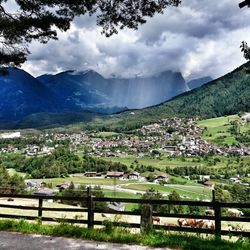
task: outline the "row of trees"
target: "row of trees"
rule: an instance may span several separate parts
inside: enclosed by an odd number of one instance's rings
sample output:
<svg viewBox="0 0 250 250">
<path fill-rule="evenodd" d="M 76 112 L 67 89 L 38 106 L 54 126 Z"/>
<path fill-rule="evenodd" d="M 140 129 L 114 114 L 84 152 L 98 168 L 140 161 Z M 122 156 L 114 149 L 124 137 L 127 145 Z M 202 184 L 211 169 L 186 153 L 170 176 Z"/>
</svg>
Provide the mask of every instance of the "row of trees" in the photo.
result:
<svg viewBox="0 0 250 250">
<path fill-rule="evenodd" d="M 191 176 L 206 175 L 210 175 L 215 179 L 220 179 L 222 175 L 223 177 L 227 179 L 231 177 L 235 177 L 237 175 L 246 176 L 249 174 L 250 170 L 250 166 L 243 166 L 239 164 L 239 166 L 231 166 L 227 165 L 226 167 L 220 167 L 216 168 L 201 166 L 190 166 L 176 167 L 172 168 L 170 167 L 166 167 L 166 172 L 171 175 L 184 176 L 188 176 L 193 177 Z"/>
</svg>

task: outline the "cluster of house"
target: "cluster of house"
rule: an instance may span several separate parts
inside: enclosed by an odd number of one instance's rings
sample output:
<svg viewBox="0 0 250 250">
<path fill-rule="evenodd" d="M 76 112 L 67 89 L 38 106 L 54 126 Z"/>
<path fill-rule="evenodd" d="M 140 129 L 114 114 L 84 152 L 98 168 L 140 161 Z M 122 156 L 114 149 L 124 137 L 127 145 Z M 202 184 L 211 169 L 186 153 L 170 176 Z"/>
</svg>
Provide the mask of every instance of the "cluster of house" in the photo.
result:
<svg viewBox="0 0 250 250">
<path fill-rule="evenodd" d="M 11 146 L 13 145 L 9 145 L 6 147 L 0 148 L 0 153 L 16 153 L 18 150 L 18 148 Z"/>
<path fill-rule="evenodd" d="M 175 150 L 172 154 L 176 156 L 184 155 L 189 156 L 198 156 L 205 155 L 211 153 L 214 155 L 225 155 L 223 156 L 232 155 L 239 155 L 243 156 L 246 155 L 250 155 L 250 148 L 249 148 L 242 144 L 240 144 L 236 146 L 223 147 L 219 147 L 215 145 L 213 145 L 204 140 L 202 140 L 199 136 L 197 137 L 188 137 L 190 138 L 183 137 L 182 142 L 178 144 Z"/>
<path fill-rule="evenodd" d="M 134 180 L 143 181 L 147 181 L 147 178 L 140 175 L 140 173 L 136 172 L 127 173 L 114 171 L 108 171 L 104 177 L 107 178 L 116 178 L 122 180 Z M 154 176 L 154 182 L 157 183 L 164 181 L 162 182 L 167 182 L 168 180 L 168 175 L 164 174 L 159 174 L 161 175 Z M 83 175 L 87 177 L 96 177 L 101 176 L 99 173 L 95 172 L 87 172 Z"/>
<path fill-rule="evenodd" d="M 48 155 L 52 153 L 55 149 L 55 147 L 50 147 L 46 146 L 40 147 L 36 145 L 27 145 L 25 149 L 24 148 L 24 153 L 28 155 L 28 156 L 43 155 Z"/>
</svg>

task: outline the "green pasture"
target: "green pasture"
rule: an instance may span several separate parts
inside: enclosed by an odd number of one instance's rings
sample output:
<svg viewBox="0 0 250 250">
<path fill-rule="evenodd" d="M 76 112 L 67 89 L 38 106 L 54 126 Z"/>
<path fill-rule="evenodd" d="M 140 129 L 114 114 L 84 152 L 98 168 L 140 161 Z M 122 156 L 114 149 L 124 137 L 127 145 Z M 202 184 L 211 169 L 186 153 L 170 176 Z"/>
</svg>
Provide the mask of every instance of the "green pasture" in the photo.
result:
<svg viewBox="0 0 250 250">
<path fill-rule="evenodd" d="M 56 185 L 61 183 L 68 182 L 72 182 L 75 184 L 98 185 L 112 185 L 114 184 L 114 180 L 110 178 L 95 178 L 87 177 L 75 176 L 71 176 L 73 177 L 60 178 L 56 178 L 38 179 L 32 179 L 32 181 L 44 182 L 48 183 L 46 184 L 52 183 L 52 188 L 55 188 Z M 116 182 L 116 184 L 123 184 L 130 183 L 134 183 L 137 181 L 133 180 L 121 180 L 117 179 Z"/>
<path fill-rule="evenodd" d="M 210 156 L 209 158 L 195 157 L 191 157 L 181 158 L 183 157 L 170 158 L 166 156 L 162 156 L 162 160 L 158 159 L 159 158 L 154 159 L 148 156 L 147 156 L 143 158 L 136 158 L 138 157 L 131 155 L 127 155 L 129 156 L 119 157 L 121 158 L 113 157 L 105 158 L 103 159 L 108 160 L 114 162 L 119 162 L 128 166 L 129 168 L 131 165 L 135 166 L 139 165 L 138 166 L 142 165 L 147 166 L 153 166 L 154 168 L 158 168 L 160 171 L 165 172 L 166 167 L 174 168 L 176 167 L 195 166 L 199 167 L 220 168 L 224 168 L 228 166 L 229 163 L 232 166 L 239 166 L 238 157 L 230 157 L 230 158 L 223 156 Z M 250 164 L 250 157 L 248 156 L 241 156 L 239 160 L 245 164 Z M 213 162 L 215 158 L 221 160 L 214 165 L 210 163 Z"/>
<path fill-rule="evenodd" d="M 109 189 L 102 189 L 102 190 L 105 195 L 105 197 L 118 198 L 127 198 L 136 199 L 141 198 L 141 195 L 139 194 L 134 194 L 128 191 L 129 192 L 123 192 Z"/>
<path fill-rule="evenodd" d="M 157 191 L 161 192 L 162 193 L 168 194 L 174 191 L 175 191 L 181 196 L 187 199 L 211 199 L 211 191 L 210 189 L 200 185 L 201 186 L 195 185 L 196 186 L 180 185 L 172 185 L 164 186 L 156 184 L 141 184 L 137 183 L 139 184 L 132 184 L 126 185 L 126 188 L 135 190 L 144 191 L 149 190 L 147 189 L 153 188 Z"/>
<path fill-rule="evenodd" d="M 199 121 L 198 124 L 199 125 L 205 126 L 211 128 L 211 127 L 215 127 L 224 126 L 225 124 L 229 124 L 232 120 L 233 121 L 239 120 L 239 116 L 237 115 L 229 115 L 231 116 L 227 116 L 215 118 Z"/>
<path fill-rule="evenodd" d="M 119 135 L 118 133 L 114 132 L 98 132 L 96 135 L 96 137 L 101 138 L 108 138 L 113 137 Z"/>
<path fill-rule="evenodd" d="M 80 217 L 86 218 L 86 213 L 78 212 L 63 212 L 47 211 L 43 211 L 43 216 L 55 218 L 55 222 L 59 220 L 56 219 L 62 219 L 64 218 L 75 219 L 77 216 L 80 220 Z M 0 200 L 0 204 L 5 204 L 21 206 L 27 206 L 38 207 L 38 200 L 28 199 L 23 199 L 15 198 L 14 201 L 10 202 L 7 201 L 7 198 L 1 198 Z M 6 208 L 2 207 L 1 209 L 1 213 L 4 214 L 18 215 L 25 216 L 37 216 L 39 211 L 33 210 L 18 209 L 12 208 Z M 52 202 L 44 201 L 43 204 L 44 207 L 53 208 L 75 208 L 75 206 L 67 205 L 55 202 Z"/>
<path fill-rule="evenodd" d="M 203 139 L 204 139 L 211 142 L 212 143 L 220 145 L 224 145 L 226 144 L 230 145 L 239 143 L 235 135 L 230 132 L 230 128 L 234 127 L 230 123 L 230 122 L 235 121 L 240 121 L 240 117 L 237 115 L 230 115 L 232 116 L 228 116 L 222 117 L 209 119 L 198 122 L 198 125 L 203 126 L 207 128 L 208 129 L 203 132 Z M 237 126 L 238 132 L 242 133 L 242 134 L 247 132 L 250 131 L 250 124 L 248 123 L 244 123 L 246 124 L 239 123 L 238 128 Z"/>
</svg>

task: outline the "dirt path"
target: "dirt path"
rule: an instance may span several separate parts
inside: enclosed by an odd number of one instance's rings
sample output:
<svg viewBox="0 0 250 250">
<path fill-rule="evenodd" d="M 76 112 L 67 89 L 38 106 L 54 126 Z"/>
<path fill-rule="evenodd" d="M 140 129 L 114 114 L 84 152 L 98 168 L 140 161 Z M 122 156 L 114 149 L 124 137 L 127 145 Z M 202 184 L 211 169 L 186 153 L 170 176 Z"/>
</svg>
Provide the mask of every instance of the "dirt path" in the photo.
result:
<svg viewBox="0 0 250 250">
<path fill-rule="evenodd" d="M 84 240 L 68 238 L 59 237 L 55 237 L 36 235 L 31 235 L 18 233 L 0 232 L 0 249 L 3 250 L 45 250 L 43 249 L 50 250 L 85 250 L 164 250 L 172 250 L 168 248 L 153 248 L 141 246 L 131 245 L 117 244 L 113 243 L 99 242 Z"/>
</svg>

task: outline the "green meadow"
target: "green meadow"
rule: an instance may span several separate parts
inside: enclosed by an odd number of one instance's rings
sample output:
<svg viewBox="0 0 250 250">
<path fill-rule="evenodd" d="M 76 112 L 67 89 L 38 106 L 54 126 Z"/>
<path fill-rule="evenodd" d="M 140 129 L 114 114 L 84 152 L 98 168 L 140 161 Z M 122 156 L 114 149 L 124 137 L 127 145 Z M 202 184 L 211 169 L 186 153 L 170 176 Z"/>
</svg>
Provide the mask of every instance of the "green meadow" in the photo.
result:
<svg viewBox="0 0 250 250">
<path fill-rule="evenodd" d="M 209 119 L 197 122 L 199 126 L 202 126 L 207 128 L 203 133 L 202 137 L 206 140 L 218 145 L 230 145 L 240 143 L 239 138 L 237 138 L 236 134 L 232 132 L 232 130 L 234 126 L 232 123 L 237 123 L 236 127 L 237 133 L 244 135 L 250 132 L 250 123 L 244 123 L 238 115 L 229 115 L 231 116 L 226 116 L 222 117 Z"/>
</svg>

